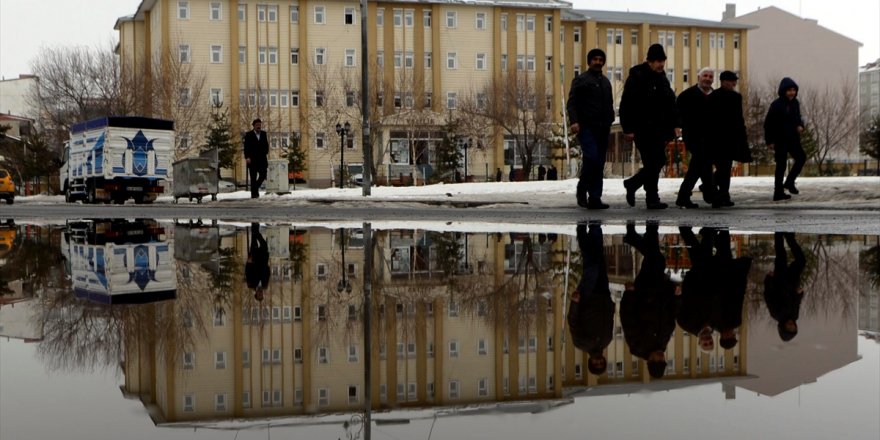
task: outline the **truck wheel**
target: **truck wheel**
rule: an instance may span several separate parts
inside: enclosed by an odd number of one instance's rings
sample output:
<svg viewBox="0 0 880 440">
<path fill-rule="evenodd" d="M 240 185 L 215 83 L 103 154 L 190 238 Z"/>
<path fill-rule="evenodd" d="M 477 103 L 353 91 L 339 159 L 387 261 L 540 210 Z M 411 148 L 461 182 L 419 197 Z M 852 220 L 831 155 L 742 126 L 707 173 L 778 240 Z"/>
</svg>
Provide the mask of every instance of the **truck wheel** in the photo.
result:
<svg viewBox="0 0 880 440">
<path fill-rule="evenodd" d="M 213 201 L 217 201 L 217 196 L 216 194 L 212 194 L 211 196 L 211 200 Z"/>
<path fill-rule="evenodd" d="M 133 197 L 134 199 L 135 204 L 142 204 L 144 203 L 144 199 L 143 195 L 137 195 Z"/>
<path fill-rule="evenodd" d="M 10 205 L 14 203 L 14 198 L 9 197 L 11 198 L 6 199 L 6 203 Z"/>
</svg>

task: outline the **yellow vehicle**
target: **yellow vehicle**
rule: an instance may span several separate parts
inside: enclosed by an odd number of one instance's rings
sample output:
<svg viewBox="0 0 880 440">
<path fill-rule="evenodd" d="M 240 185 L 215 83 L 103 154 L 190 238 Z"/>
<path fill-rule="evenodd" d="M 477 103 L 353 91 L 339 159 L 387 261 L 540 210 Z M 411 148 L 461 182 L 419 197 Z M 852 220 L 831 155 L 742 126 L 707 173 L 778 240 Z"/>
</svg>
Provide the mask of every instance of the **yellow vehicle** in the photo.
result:
<svg viewBox="0 0 880 440">
<path fill-rule="evenodd" d="M 0 225 L 0 266 L 5 265 L 5 257 L 13 248 L 17 234 L 15 226 L 3 224 L 4 225 Z"/>
<path fill-rule="evenodd" d="M 5 199 L 7 204 L 13 204 L 14 200 L 15 192 L 15 185 L 10 174 L 4 169 L 0 168 L 0 199 Z"/>
</svg>

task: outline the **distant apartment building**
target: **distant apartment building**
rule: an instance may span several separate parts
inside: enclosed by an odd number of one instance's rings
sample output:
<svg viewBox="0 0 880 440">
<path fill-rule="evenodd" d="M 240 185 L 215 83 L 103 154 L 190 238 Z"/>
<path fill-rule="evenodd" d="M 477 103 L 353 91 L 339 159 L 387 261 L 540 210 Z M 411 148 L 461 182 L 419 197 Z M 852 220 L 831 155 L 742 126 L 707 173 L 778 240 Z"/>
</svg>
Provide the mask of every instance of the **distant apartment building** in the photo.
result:
<svg viewBox="0 0 880 440">
<path fill-rule="evenodd" d="M 589 48 L 603 47 L 609 55 L 608 70 L 618 96 L 630 67 L 643 61 L 649 43 L 662 42 L 669 52 L 669 75 L 677 91 L 694 82 L 695 73 L 704 65 L 746 73 L 746 31 L 750 26 L 648 14 L 572 10 L 569 3 L 553 0 L 465 3 L 439 0 L 430 2 L 392 1 L 368 3 L 369 99 L 374 156 L 380 178 L 411 174 L 420 182 L 436 163 L 435 148 L 450 136 L 456 138 L 468 160 L 467 174 L 483 180 L 500 168 L 505 172 L 523 165 L 516 152 L 518 135 L 495 124 L 461 127 L 453 134 L 446 129 L 450 120 L 474 121 L 462 109 L 485 104 L 492 87 L 512 77 L 527 79 L 530 89 L 527 108 L 549 124 L 562 125 L 564 103 L 572 77 L 587 67 L 584 59 Z M 139 72 L 145 93 L 168 84 L 176 66 L 191 67 L 191 71 L 204 75 L 204 88 L 197 93 L 187 83 L 172 91 L 178 102 L 208 110 L 215 102 L 229 107 L 232 123 L 243 133 L 254 117 L 262 118 L 272 145 L 270 157 L 280 158 L 293 137 L 308 153 L 307 180 L 315 187 L 328 186 L 336 180 L 342 147 L 349 163 L 362 161 L 360 9 L 357 4 L 335 0 L 279 2 L 188 0 L 154 0 L 142 2 L 134 14 L 117 20 L 120 41 L 118 51 L 124 69 Z M 178 128 L 179 148 L 200 143 L 205 127 Z M 562 168 L 562 162 L 544 145 L 535 151 L 534 166 L 553 163 Z M 343 147 L 334 125 L 350 121 L 353 128 Z M 144 104 L 145 113 L 163 112 L 150 101 Z M 239 165 L 235 177 L 241 181 L 245 173 Z"/>
<path fill-rule="evenodd" d="M 867 64 L 860 69 L 859 76 L 860 116 L 861 114 L 860 125 L 861 131 L 866 130 L 877 116 L 880 115 L 880 58 L 877 61 Z"/>
<path fill-rule="evenodd" d="M 32 87 L 36 86 L 38 82 L 38 78 L 33 75 L 22 74 L 17 78 L 4 79 L 0 80 L 0 113 L 23 117 L 33 117 L 37 114 L 32 110 L 31 106 L 28 102 Z"/>
</svg>

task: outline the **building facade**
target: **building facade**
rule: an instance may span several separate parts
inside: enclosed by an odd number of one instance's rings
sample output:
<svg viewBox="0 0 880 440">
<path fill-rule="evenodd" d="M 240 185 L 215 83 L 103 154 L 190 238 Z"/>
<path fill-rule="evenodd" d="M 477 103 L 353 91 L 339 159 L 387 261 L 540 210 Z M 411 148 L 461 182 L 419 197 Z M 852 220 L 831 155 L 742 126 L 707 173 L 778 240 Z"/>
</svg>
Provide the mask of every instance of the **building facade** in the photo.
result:
<svg viewBox="0 0 880 440">
<path fill-rule="evenodd" d="M 564 170 L 562 145 L 551 145 L 562 129 L 564 104 L 572 77 L 587 66 L 583 60 L 589 48 L 604 47 L 609 55 L 608 65 L 618 99 L 629 67 L 642 62 L 649 43 L 662 42 L 669 53 L 669 74 L 677 91 L 694 82 L 696 71 L 705 66 L 746 72 L 746 26 L 657 15 L 572 10 L 569 3 L 554 0 L 465 3 L 440 0 L 433 2 L 390 1 L 369 3 L 367 16 L 370 120 L 373 154 L 379 183 L 410 175 L 418 183 L 428 178 L 437 161 L 437 149 L 453 138 L 466 160 L 464 175 L 487 181 L 499 167 L 504 174 L 523 167 L 521 143 L 540 145 L 530 151 L 532 166 L 554 164 Z M 306 178 L 314 188 L 335 183 L 343 150 L 349 164 L 361 161 L 362 152 L 360 4 L 349 1 L 289 1 L 147 0 L 130 16 L 121 18 L 115 23 L 121 39 L 118 48 L 124 71 L 137 72 L 146 97 L 160 89 L 175 102 L 144 99 L 144 112 L 176 119 L 180 150 L 200 143 L 205 127 L 185 122 L 196 106 L 205 114 L 215 102 L 227 106 L 238 129 L 247 130 L 252 119 L 260 116 L 270 137 L 273 158 L 281 158 L 292 141 L 308 152 Z M 486 108 L 497 109 L 499 91 L 513 87 L 520 90 L 519 105 L 540 134 L 528 135 L 529 127 L 505 125 L 497 113 L 485 118 Z M 353 126 L 344 146 L 334 127 L 347 121 Z M 242 181 L 244 174 L 240 164 L 233 175 Z M 522 139 L 533 135 L 535 142 Z"/>
<path fill-rule="evenodd" d="M 860 117 L 860 132 L 863 132 L 870 127 L 871 122 L 880 114 L 880 58 L 877 61 L 867 64 L 860 69 L 859 76 Z"/>
</svg>

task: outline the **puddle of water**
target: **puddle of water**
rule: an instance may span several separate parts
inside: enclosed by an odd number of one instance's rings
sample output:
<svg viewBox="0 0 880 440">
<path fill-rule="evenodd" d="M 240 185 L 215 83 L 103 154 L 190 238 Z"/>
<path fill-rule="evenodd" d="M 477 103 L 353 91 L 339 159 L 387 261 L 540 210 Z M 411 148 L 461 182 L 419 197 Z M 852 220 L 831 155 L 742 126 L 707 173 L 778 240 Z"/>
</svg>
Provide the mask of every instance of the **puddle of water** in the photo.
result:
<svg viewBox="0 0 880 440">
<path fill-rule="evenodd" d="M 550 431 L 571 438 L 589 430 L 602 437 L 621 438 L 660 434 L 660 438 L 691 437 L 694 428 L 675 421 L 691 417 L 722 437 L 877 438 L 880 433 L 880 352 L 877 335 L 880 330 L 880 239 L 876 236 L 824 236 L 784 233 L 771 234 L 647 224 L 538 227 L 522 231 L 482 226 L 478 232 L 407 229 L 381 224 L 319 226 L 118 219 L 0 226 L 0 342 L 0 438 L 187 438 L 291 436 L 477 438 L 532 438 Z"/>
</svg>

